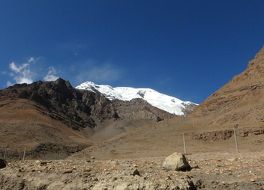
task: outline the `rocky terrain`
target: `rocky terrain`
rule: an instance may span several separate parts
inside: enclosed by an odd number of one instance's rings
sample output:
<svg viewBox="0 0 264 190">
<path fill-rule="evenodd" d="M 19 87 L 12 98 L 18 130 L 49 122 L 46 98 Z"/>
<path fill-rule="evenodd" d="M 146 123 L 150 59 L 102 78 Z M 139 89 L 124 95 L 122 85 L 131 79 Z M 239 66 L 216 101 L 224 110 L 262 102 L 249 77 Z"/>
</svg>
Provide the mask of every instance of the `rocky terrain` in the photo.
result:
<svg viewBox="0 0 264 190">
<path fill-rule="evenodd" d="M 257 190 L 264 189 L 264 176 L 263 171 L 264 157 L 264 153 L 247 154 L 209 153 L 200 153 L 198 154 L 187 155 L 189 162 L 193 168 L 191 171 L 168 171 L 161 168 L 165 157 L 149 157 L 133 159 L 98 160 L 97 158 L 83 158 L 79 160 L 35 160 L 17 161 L 9 163 L 7 167 L 0 170 L 0 189 L 17 189 L 21 190 L 46 189 L 82 189 L 101 190 L 106 189 L 111 190 L 115 189 L 122 190 L 128 189 L 151 190 L 157 189 L 161 190 L 170 189 L 188 189 L 192 190 L 197 189 L 222 189 Z"/>
</svg>

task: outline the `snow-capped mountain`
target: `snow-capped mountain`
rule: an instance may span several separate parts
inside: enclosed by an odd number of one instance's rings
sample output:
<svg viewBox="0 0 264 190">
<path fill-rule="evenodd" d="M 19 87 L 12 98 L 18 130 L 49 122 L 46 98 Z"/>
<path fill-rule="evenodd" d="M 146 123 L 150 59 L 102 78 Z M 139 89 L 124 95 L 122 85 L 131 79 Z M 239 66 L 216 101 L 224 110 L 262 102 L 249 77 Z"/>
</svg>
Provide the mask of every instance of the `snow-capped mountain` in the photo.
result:
<svg viewBox="0 0 264 190">
<path fill-rule="evenodd" d="M 117 100 L 128 101 L 138 98 L 143 99 L 153 106 L 165 111 L 166 111 L 172 114 L 179 115 L 183 115 L 193 107 L 198 105 L 189 101 L 183 101 L 175 97 L 170 96 L 161 93 L 149 88 L 143 88 L 121 87 L 114 87 L 107 85 L 99 85 L 89 81 L 81 84 L 76 87 L 77 89 L 88 90 L 96 93 L 100 93 L 110 100 L 119 99 Z"/>
</svg>

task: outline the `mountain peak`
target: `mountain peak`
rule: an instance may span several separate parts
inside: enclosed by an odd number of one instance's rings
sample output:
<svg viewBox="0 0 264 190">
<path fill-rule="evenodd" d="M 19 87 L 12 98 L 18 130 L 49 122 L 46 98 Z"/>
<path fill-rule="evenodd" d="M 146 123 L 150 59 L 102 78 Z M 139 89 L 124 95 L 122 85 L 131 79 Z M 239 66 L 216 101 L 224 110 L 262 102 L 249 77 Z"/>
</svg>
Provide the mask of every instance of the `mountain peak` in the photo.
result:
<svg viewBox="0 0 264 190">
<path fill-rule="evenodd" d="M 190 111 L 193 107 L 197 105 L 197 104 L 187 101 L 183 101 L 175 97 L 164 94 L 150 88 L 144 88 L 122 87 L 113 87 L 109 85 L 100 85 L 93 83 L 95 82 L 87 81 L 77 86 L 76 88 L 91 91 L 97 93 L 103 94 L 104 96 L 110 100 L 114 100 L 116 99 L 124 101 L 130 101 L 137 98 L 145 100 L 147 102 L 153 106 L 165 111 L 166 111 L 172 114 L 179 115 L 185 115 L 185 113 Z"/>
</svg>

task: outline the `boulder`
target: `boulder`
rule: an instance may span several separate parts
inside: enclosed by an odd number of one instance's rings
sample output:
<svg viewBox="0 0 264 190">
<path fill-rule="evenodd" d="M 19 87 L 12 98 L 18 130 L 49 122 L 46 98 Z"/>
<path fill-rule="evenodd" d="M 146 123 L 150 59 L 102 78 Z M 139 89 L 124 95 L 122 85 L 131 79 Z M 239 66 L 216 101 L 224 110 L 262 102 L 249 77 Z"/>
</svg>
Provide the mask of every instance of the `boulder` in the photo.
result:
<svg viewBox="0 0 264 190">
<path fill-rule="evenodd" d="M 166 158 L 163 163 L 162 167 L 166 170 L 181 171 L 189 171 L 191 170 L 191 166 L 189 164 L 185 156 L 182 153 L 178 153 L 176 152 Z"/>
<path fill-rule="evenodd" d="M 0 169 L 2 169 L 6 167 L 7 163 L 5 160 L 1 159 L 0 160 Z"/>
</svg>

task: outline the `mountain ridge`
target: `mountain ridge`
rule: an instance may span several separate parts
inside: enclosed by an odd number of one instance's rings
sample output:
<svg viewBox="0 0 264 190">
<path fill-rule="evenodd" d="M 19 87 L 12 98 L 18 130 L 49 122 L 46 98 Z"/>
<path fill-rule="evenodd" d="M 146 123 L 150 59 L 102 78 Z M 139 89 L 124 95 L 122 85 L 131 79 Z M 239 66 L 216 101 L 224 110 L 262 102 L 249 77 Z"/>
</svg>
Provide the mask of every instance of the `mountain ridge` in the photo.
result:
<svg viewBox="0 0 264 190">
<path fill-rule="evenodd" d="M 114 99 L 125 101 L 130 101 L 134 99 L 142 99 L 146 101 L 153 106 L 170 113 L 175 115 L 182 116 L 192 111 L 193 108 L 198 105 L 198 104 L 188 101 L 183 101 L 175 97 L 164 94 L 150 88 L 144 88 L 122 87 L 113 87 L 109 85 L 100 85 L 93 83 L 95 82 L 88 81 L 76 86 L 77 89 L 81 89 L 91 91 L 97 93 L 103 94 L 104 96 L 110 100 L 116 100 Z"/>
</svg>

